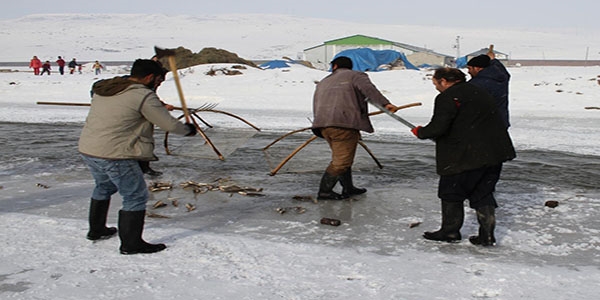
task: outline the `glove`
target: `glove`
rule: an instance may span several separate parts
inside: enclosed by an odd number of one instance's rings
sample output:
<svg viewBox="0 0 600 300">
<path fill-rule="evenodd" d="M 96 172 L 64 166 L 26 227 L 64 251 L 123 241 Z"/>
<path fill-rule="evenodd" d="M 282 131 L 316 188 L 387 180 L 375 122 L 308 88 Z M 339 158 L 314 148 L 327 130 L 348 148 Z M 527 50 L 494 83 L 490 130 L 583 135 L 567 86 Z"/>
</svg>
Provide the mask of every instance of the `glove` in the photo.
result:
<svg viewBox="0 0 600 300">
<path fill-rule="evenodd" d="M 197 131 L 196 126 L 194 124 L 190 123 L 185 123 L 184 125 L 187 127 L 189 132 L 184 136 L 192 136 L 196 135 Z"/>
<path fill-rule="evenodd" d="M 418 135 L 418 131 L 423 127 L 421 126 L 417 126 L 413 128 L 412 127 L 411 131 L 416 137 L 420 137 Z"/>
</svg>

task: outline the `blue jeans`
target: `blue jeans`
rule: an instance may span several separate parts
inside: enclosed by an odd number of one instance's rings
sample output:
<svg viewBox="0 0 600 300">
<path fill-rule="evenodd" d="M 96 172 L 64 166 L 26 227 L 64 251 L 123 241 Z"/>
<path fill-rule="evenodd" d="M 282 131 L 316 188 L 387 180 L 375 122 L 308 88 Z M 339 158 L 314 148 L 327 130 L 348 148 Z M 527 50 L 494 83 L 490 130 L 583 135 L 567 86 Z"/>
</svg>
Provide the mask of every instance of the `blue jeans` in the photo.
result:
<svg viewBox="0 0 600 300">
<path fill-rule="evenodd" d="M 118 191 L 123 199 L 122 206 L 122 210 L 127 211 L 140 211 L 146 209 L 146 205 L 149 195 L 142 171 L 137 160 L 112 160 L 97 158 L 88 156 L 81 154 L 82 158 L 89 168 L 95 180 L 96 185 L 92 194 L 92 199 L 99 200 L 109 200 L 111 196 Z"/>
</svg>

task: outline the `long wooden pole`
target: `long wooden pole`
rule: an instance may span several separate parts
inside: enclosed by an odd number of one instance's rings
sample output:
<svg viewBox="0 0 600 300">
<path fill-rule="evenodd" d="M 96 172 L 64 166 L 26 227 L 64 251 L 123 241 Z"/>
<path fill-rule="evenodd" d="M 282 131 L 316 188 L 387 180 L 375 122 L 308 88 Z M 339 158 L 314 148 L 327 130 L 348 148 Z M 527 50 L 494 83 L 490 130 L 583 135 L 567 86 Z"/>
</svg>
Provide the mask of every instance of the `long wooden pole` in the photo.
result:
<svg viewBox="0 0 600 300">
<path fill-rule="evenodd" d="M 274 169 L 270 172 L 270 175 L 273 176 L 297 153 L 306 146 L 317 138 L 318 137 L 314 135 L 311 137 L 301 145 L 298 147 L 289 155 Z"/>
<path fill-rule="evenodd" d="M 35 103 L 39 105 L 50 105 L 69 106 L 91 106 L 91 104 L 89 103 L 83 103 L 57 102 L 49 102 L 39 101 Z"/>
<path fill-rule="evenodd" d="M 171 54 L 168 58 L 169 63 L 171 70 L 176 86 L 184 114 L 186 122 L 186 123 L 190 123 L 191 120 L 189 112 L 183 95 L 183 91 L 180 82 L 178 71 L 176 65 L 175 57 Z"/>
<path fill-rule="evenodd" d="M 303 128 L 296 130 L 291 131 L 279 137 L 269 144 L 263 148 L 263 152 L 279 141 L 293 134 L 311 129 L 311 127 L 305 127 L 307 128 Z M 394 113 L 401 109 L 422 105 L 422 103 L 420 102 L 413 102 L 415 103 L 410 103 L 405 105 L 397 106 L 395 110 L 394 109 Z M 369 113 L 369 116 L 372 116 L 377 115 L 383 113 L 383 111 L 379 110 L 374 112 Z"/>
</svg>

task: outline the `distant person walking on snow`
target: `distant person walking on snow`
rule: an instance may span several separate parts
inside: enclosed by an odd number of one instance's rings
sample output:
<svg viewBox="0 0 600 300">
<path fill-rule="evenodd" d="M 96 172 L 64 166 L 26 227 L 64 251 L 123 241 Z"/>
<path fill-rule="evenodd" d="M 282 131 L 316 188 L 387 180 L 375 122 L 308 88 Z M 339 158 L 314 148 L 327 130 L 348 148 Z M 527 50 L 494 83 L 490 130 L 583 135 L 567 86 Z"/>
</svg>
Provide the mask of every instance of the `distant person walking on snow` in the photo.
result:
<svg viewBox="0 0 600 300">
<path fill-rule="evenodd" d="M 97 75 L 101 74 L 101 70 L 104 68 L 102 64 L 98 63 L 100 62 L 96 60 L 92 67 L 92 68 L 95 72 L 95 75 Z"/>
<path fill-rule="evenodd" d="M 432 80 L 435 87 L 440 93 L 436 96 L 431 121 L 424 127 L 418 126 L 412 129 L 412 133 L 420 139 L 433 139 L 436 144 L 436 168 L 439 175 L 438 196 L 441 200 L 442 225 L 438 231 L 424 233 L 423 238 L 431 240 L 450 242 L 462 240 L 460 231 L 464 218 L 464 200 L 468 199 L 471 208 L 475 209 L 479 226 L 479 235 L 468 238 L 472 244 L 486 246 L 494 245 L 496 241 L 494 236 L 496 199 L 493 194 L 501 173 L 503 163 L 516 157 L 510 136 L 501 119 L 492 96 L 479 87 L 466 82 L 465 74 L 461 70 L 454 68 L 439 68 L 434 73 Z"/>
<path fill-rule="evenodd" d="M 90 109 L 79 140 L 79 151 L 94 177 L 96 185 L 92 193 L 89 215 L 89 231 L 86 238 L 93 240 L 109 238 L 117 233 L 117 229 L 113 227 L 105 227 L 111 196 L 118 191 L 122 197 L 122 206 L 118 215 L 118 233 L 121 243 L 120 254 L 154 253 L 166 249 L 164 244 L 150 244 L 143 240 L 142 235 L 147 203 L 149 195 L 144 176 L 138 162 L 140 160 L 157 160 L 153 153 L 154 147 L 154 125 L 172 133 L 191 136 L 196 134 L 196 127 L 192 124 L 183 124 L 170 115 L 169 111 L 163 106 L 153 89 L 163 75 L 163 68 L 154 61 L 137 59 L 134 63 L 129 78 L 117 77 L 95 82 L 92 87 L 93 95 Z"/>
<path fill-rule="evenodd" d="M 321 179 L 317 199 L 322 200 L 338 200 L 345 199 L 351 196 L 365 193 L 367 189 L 354 187 L 352 177 L 352 168 L 358 143 L 360 139 L 360 131 L 370 132 L 374 131 L 368 115 L 367 98 L 383 106 L 390 111 L 395 111 L 396 107 L 380 92 L 370 80 L 366 73 L 352 70 L 353 64 L 352 59 L 341 56 L 331 61 L 332 73 L 318 83 L 313 98 L 313 108 L 314 120 L 312 128 L 314 134 L 325 139 L 331 150 L 331 160 Z M 339 180 L 342 187 L 342 193 L 338 194 L 332 190 Z"/>
<path fill-rule="evenodd" d="M 42 72 L 39 74 L 42 75 L 45 73 L 48 73 L 46 74 L 50 75 L 51 65 L 49 61 L 46 61 L 42 66 Z"/>
<path fill-rule="evenodd" d="M 81 64 L 77 63 L 76 59 L 74 57 L 68 64 L 70 74 L 74 74 L 76 68 L 79 67 L 79 73 L 81 73 Z"/>
<path fill-rule="evenodd" d="M 58 70 L 61 75 L 64 75 L 64 68 L 66 64 L 65 60 L 60 56 L 58 56 L 58 60 L 57 58 L 56 62 L 58 66 Z"/>
<path fill-rule="evenodd" d="M 510 75 L 505 67 L 495 56 L 494 52 L 490 49 L 486 55 L 479 55 L 469 60 L 467 64 L 468 72 L 471 76 L 470 83 L 484 89 L 485 90 L 494 97 L 495 102 L 498 108 L 498 112 L 506 128 L 510 128 L 509 115 L 509 85 Z"/>
<path fill-rule="evenodd" d="M 42 67 L 42 63 L 38 58 L 37 56 L 33 56 L 33 57 L 30 61 L 29 69 L 30 68 L 32 68 L 35 76 L 40 74 L 40 68 Z"/>
</svg>

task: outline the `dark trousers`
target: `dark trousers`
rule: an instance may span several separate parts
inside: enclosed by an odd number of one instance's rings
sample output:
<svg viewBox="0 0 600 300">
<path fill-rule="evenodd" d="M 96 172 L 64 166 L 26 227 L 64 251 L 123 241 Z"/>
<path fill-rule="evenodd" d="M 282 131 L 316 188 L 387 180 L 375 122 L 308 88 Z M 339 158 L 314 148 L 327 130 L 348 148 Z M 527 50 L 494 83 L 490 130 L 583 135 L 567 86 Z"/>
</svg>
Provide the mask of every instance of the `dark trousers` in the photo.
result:
<svg viewBox="0 0 600 300">
<path fill-rule="evenodd" d="M 448 175 L 444 175 L 440 177 L 438 189 L 438 196 L 442 201 L 461 202 L 468 199 L 470 207 L 476 209 L 485 206 L 491 206 L 498 207 L 493 194 L 501 173 L 502 168 L 502 164 L 497 165 L 466 171 L 458 174 Z"/>
</svg>

